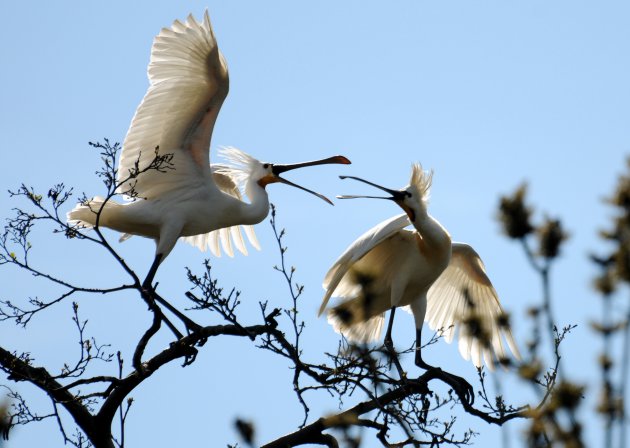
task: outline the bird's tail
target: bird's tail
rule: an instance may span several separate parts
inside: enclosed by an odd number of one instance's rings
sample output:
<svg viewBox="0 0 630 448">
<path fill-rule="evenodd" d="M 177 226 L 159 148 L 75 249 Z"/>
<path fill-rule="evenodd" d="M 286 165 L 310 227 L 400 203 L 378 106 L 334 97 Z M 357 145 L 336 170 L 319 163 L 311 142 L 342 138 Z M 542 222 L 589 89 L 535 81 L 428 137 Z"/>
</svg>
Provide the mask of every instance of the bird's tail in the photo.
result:
<svg viewBox="0 0 630 448">
<path fill-rule="evenodd" d="M 95 227 L 98 215 L 99 225 L 104 223 L 104 211 L 114 208 L 122 207 L 122 205 L 110 200 L 108 201 L 101 197 L 97 196 L 87 201 L 79 204 L 77 204 L 71 211 L 67 213 L 67 220 L 69 225 L 79 225 L 88 228 Z"/>
<path fill-rule="evenodd" d="M 349 340 L 359 342 L 369 342 L 379 339 L 382 331 L 384 320 L 384 312 L 374 313 L 364 295 L 359 297 L 346 301 L 328 310 L 328 321 L 333 327 L 335 331 L 342 334 Z"/>
</svg>

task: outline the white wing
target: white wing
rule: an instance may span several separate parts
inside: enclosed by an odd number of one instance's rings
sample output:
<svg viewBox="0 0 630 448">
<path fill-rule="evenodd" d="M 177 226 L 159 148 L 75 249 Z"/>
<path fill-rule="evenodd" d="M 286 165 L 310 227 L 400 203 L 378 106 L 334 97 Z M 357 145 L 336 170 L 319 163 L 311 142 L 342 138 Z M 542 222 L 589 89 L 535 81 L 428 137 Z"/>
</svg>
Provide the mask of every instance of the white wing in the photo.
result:
<svg viewBox="0 0 630 448">
<path fill-rule="evenodd" d="M 181 238 L 186 242 L 198 248 L 202 251 L 210 249 L 215 256 L 219 257 L 221 253 L 220 247 L 222 246 L 227 255 L 232 257 L 234 253 L 232 247 L 232 242 L 242 254 L 247 255 L 247 251 L 241 229 L 242 227 L 252 246 L 260 251 L 260 246 L 254 231 L 253 225 L 244 225 L 219 229 L 206 234 L 195 235 Z M 235 180 L 223 171 L 221 173 L 222 166 L 214 163 L 211 168 L 214 181 L 221 191 L 239 200 L 242 200 L 242 196 Z"/>
<path fill-rule="evenodd" d="M 367 247 L 364 255 L 357 253 L 359 257 L 356 261 L 349 260 L 349 267 L 338 273 L 342 277 L 334 288 L 333 295 L 345 299 L 328 310 L 328 321 L 336 331 L 353 341 L 367 342 L 379 339 L 384 324 L 384 313 L 392 308 L 392 286 L 397 275 L 403 271 L 408 272 L 410 264 L 416 267 L 417 255 L 417 247 L 415 241 L 415 231 L 404 229 L 405 221 L 401 219 L 401 223 L 393 223 L 393 230 L 384 230 L 382 241 L 375 240 L 373 247 Z"/>
<path fill-rule="evenodd" d="M 363 257 L 380 243 L 386 239 L 410 224 L 407 214 L 402 214 L 389 219 L 381 223 L 369 230 L 361 236 L 347 248 L 345 252 L 340 256 L 327 273 L 323 282 L 323 286 L 326 291 L 319 310 L 318 315 L 322 314 L 326 307 L 330 298 L 334 293 L 343 277 L 351 266 Z"/>
<path fill-rule="evenodd" d="M 455 330 L 459 325 L 459 350 L 464 359 L 471 359 L 475 366 L 480 367 L 483 359 L 491 370 L 494 365 L 493 354 L 500 360 L 506 356 L 502 340 L 502 335 L 516 357 L 520 359 L 520 355 L 507 323 L 496 292 L 485 272 L 484 266 L 478 254 L 471 246 L 461 243 L 452 243 L 452 257 L 449 265 L 428 291 L 426 320 L 433 330 L 443 329 L 446 341 L 450 343 L 453 339 Z"/>
<path fill-rule="evenodd" d="M 190 15 L 185 23 L 176 20 L 170 29 L 164 28 L 154 39 L 148 71 L 150 86 L 134 116 L 124 142 L 118 170 L 119 193 L 129 192 L 132 188 L 140 197 L 151 198 L 166 190 L 186 186 L 198 179 L 210 176 L 209 148 L 212 131 L 221 106 L 228 93 L 229 85 L 227 65 L 217 46 L 208 15 L 206 10 L 203 23 L 199 23 Z M 173 154 L 173 168 L 164 171 L 148 170 L 133 179 L 128 178 L 137 166 L 140 170 L 146 169 L 154 158 L 156 149 L 159 155 Z"/>
</svg>

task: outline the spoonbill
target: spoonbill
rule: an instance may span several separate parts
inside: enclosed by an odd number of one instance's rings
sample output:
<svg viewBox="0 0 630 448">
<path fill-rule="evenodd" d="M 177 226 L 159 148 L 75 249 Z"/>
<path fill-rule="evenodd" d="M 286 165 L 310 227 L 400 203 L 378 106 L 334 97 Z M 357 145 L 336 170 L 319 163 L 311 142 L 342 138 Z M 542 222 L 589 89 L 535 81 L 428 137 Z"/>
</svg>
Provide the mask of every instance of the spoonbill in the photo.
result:
<svg viewBox="0 0 630 448">
<path fill-rule="evenodd" d="M 414 317 L 416 330 L 416 346 L 415 365 L 428 370 L 436 368 L 424 362 L 421 352 L 421 334 L 424 321 L 434 330 L 440 330 L 449 344 L 459 328 L 459 352 L 466 359 L 471 359 L 475 366 L 480 367 L 483 359 L 491 370 L 496 358 L 500 361 L 506 358 L 503 337 L 516 358 L 520 356 L 495 290 L 476 251 L 469 244 L 452 242 L 448 232 L 427 210 L 432 173 L 425 173 L 420 164 L 413 164 L 410 185 L 400 190 L 393 190 L 353 176 L 341 176 L 366 183 L 389 193 L 390 197 L 360 196 L 337 196 L 342 199 L 361 198 L 391 199 L 406 212 L 387 220 L 369 230 L 352 243 L 327 272 L 323 284 L 326 291 L 319 312 L 320 316 L 326 309 L 331 296 L 343 298 L 342 302 L 328 309 L 328 319 L 335 329 L 351 340 L 365 342 L 380 338 L 386 311 L 391 310 L 384 345 L 393 353 L 391 333 L 396 307 L 409 307 Z M 446 374 L 470 396 L 473 389 L 463 378 Z M 404 229 L 411 224 L 415 230 Z M 397 367 L 402 371 L 394 356 Z"/>
<path fill-rule="evenodd" d="M 154 239 L 156 243 L 155 257 L 142 286 L 150 287 L 160 263 L 167 257 L 180 237 L 203 250 L 207 248 L 218 254 L 220 240 L 227 254 L 232 254 L 230 235 L 239 251 L 247 253 L 238 225 L 252 225 L 260 222 L 268 215 L 269 203 L 266 186 L 273 183 L 284 183 L 311 193 L 332 204 L 326 197 L 283 178 L 281 174 L 298 168 L 326 164 L 350 164 L 349 160 L 342 156 L 288 165 L 265 163 L 235 148 L 224 149 L 224 155 L 233 165 L 210 165 L 209 147 L 215 122 L 229 89 L 229 78 L 226 62 L 217 45 L 207 10 L 201 24 L 190 14 L 184 24 L 176 19 L 171 28 L 163 28 L 153 41 L 148 72 L 150 87 L 136 111 L 124 141 L 117 172 L 117 193 L 136 198 L 123 204 L 97 197 L 75 207 L 67 216 L 69 223 L 92 227 L 97 224 L 123 233 L 121 241 L 134 234 Z M 156 156 L 168 156 L 168 166 L 157 169 L 150 168 Z M 259 246 L 251 228 L 244 230 L 254 247 Z M 245 192 L 250 202 L 241 201 L 240 189 Z"/>
</svg>

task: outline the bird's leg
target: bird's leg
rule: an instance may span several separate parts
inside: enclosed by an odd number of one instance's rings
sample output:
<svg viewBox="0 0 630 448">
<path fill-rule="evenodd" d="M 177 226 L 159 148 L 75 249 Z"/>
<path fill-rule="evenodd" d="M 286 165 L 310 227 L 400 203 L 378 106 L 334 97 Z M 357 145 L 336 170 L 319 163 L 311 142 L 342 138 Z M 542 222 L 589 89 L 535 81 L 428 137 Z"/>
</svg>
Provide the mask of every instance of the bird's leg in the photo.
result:
<svg viewBox="0 0 630 448">
<path fill-rule="evenodd" d="M 462 401 L 471 404 L 474 402 L 474 389 L 467 380 L 462 377 L 443 371 L 441 368 L 429 365 L 422 359 L 421 352 L 421 335 L 422 327 L 416 329 L 416 349 L 415 364 L 419 367 L 436 374 L 434 375 L 446 383 L 455 391 Z"/>
<path fill-rule="evenodd" d="M 406 380 L 406 375 L 402 368 L 398 358 L 398 354 L 394 348 L 392 336 L 391 336 L 394 318 L 396 307 L 391 307 L 390 314 L 388 326 L 384 340 L 384 344 L 389 354 L 391 360 L 394 364 L 399 374 L 401 380 Z"/>
<path fill-rule="evenodd" d="M 187 330 L 194 331 L 202 327 L 196 324 L 178 311 L 162 298 L 152 289 L 143 289 L 142 294 L 149 305 L 149 309 L 153 312 L 156 320 L 165 322 L 165 323 L 173 333 L 178 341 L 182 340 L 184 336 L 164 314 L 156 302 L 160 302 L 172 311 L 175 311 L 184 318 Z M 142 370 L 140 358 L 149 338 L 159 330 L 159 325 L 155 324 L 148 330 L 139 344 L 134 355 L 134 365 L 138 371 Z M 186 349 L 183 366 L 191 365 L 195 360 L 198 350 L 192 346 L 187 346 Z M 203 343 L 198 344 L 203 346 Z"/>
<path fill-rule="evenodd" d="M 416 345 L 415 364 L 419 367 L 423 369 L 428 370 L 434 369 L 436 368 L 428 364 L 422 359 L 421 350 L 422 347 L 421 342 L 421 333 L 422 329 L 421 327 L 416 330 Z"/>
<path fill-rule="evenodd" d="M 196 331 L 202 328 L 201 326 L 197 324 L 160 296 L 156 292 L 152 284 L 154 278 L 158 268 L 163 258 L 162 254 L 158 253 L 155 257 L 154 261 L 149 270 L 148 274 L 143 282 L 142 287 L 147 293 L 151 300 L 157 301 L 170 311 L 183 322 L 189 333 Z M 167 324 L 179 339 L 183 336 L 178 332 L 170 321 L 162 314 L 164 322 Z"/>
<path fill-rule="evenodd" d="M 142 295 L 148 305 L 150 310 L 162 320 L 169 328 L 173 332 L 175 336 L 179 341 L 183 336 L 181 332 L 179 332 L 172 322 L 164 315 L 161 309 L 157 306 L 155 298 L 156 293 L 146 289 L 142 289 Z"/>
<path fill-rule="evenodd" d="M 169 328 L 173 333 L 178 340 L 182 339 L 184 335 L 180 332 L 178 330 L 172 322 L 159 310 L 159 314 L 161 319 Z M 157 306 L 155 307 L 159 309 Z"/>
<path fill-rule="evenodd" d="M 160 296 L 156 291 L 152 291 L 151 293 L 154 299 L 165 307 L 170 311 L 183 322 L 185 326 L 189 333 L 197 331 L 202 329 L 203 327 L 196 323 L 181 312 Z"/>
<path fill-rule="evenodd" d="M 155 303 L 155 292 L 152 286 L 152 282 L 162 259 L 162 254 L 156 254 L 153 262 L 145 279 L 142 284 L 142 290 L 150 309 L 159 316 L 172 331 L 177 339 L 181 339 L 183 336 L 172 323 L 162 312 L 160 308 Z"/>
<path fill-rule="evenodd" d="M 162 259 L 162 254 L 156 254 L 156 255 L 147 275 L 141 287 L 149 289 L 152 288 L 152 283 L 158 268 Z"/>
</svg>

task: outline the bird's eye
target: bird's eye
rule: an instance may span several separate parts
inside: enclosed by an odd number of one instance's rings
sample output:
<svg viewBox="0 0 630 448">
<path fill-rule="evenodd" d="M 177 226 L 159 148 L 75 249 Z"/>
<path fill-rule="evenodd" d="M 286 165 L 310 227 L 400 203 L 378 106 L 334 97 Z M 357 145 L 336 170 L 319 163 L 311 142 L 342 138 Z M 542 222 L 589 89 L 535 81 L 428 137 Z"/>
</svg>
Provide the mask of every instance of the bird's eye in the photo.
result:
<svg viewBox="0 0 630 448">
<path fill-rule="evenodd" d="M 265 163 L 263 166 L 264 169 L 268 169 L 270 165 L 269 163 Z"/>
<path fill-rule="evenodd" d="M 407 191 L 408 192 L 404 192 L 406 193 L 406 197 L 409 198 L 413 197 L 412 196 L 412 195 L 411 193 Z"/>
</svg>

